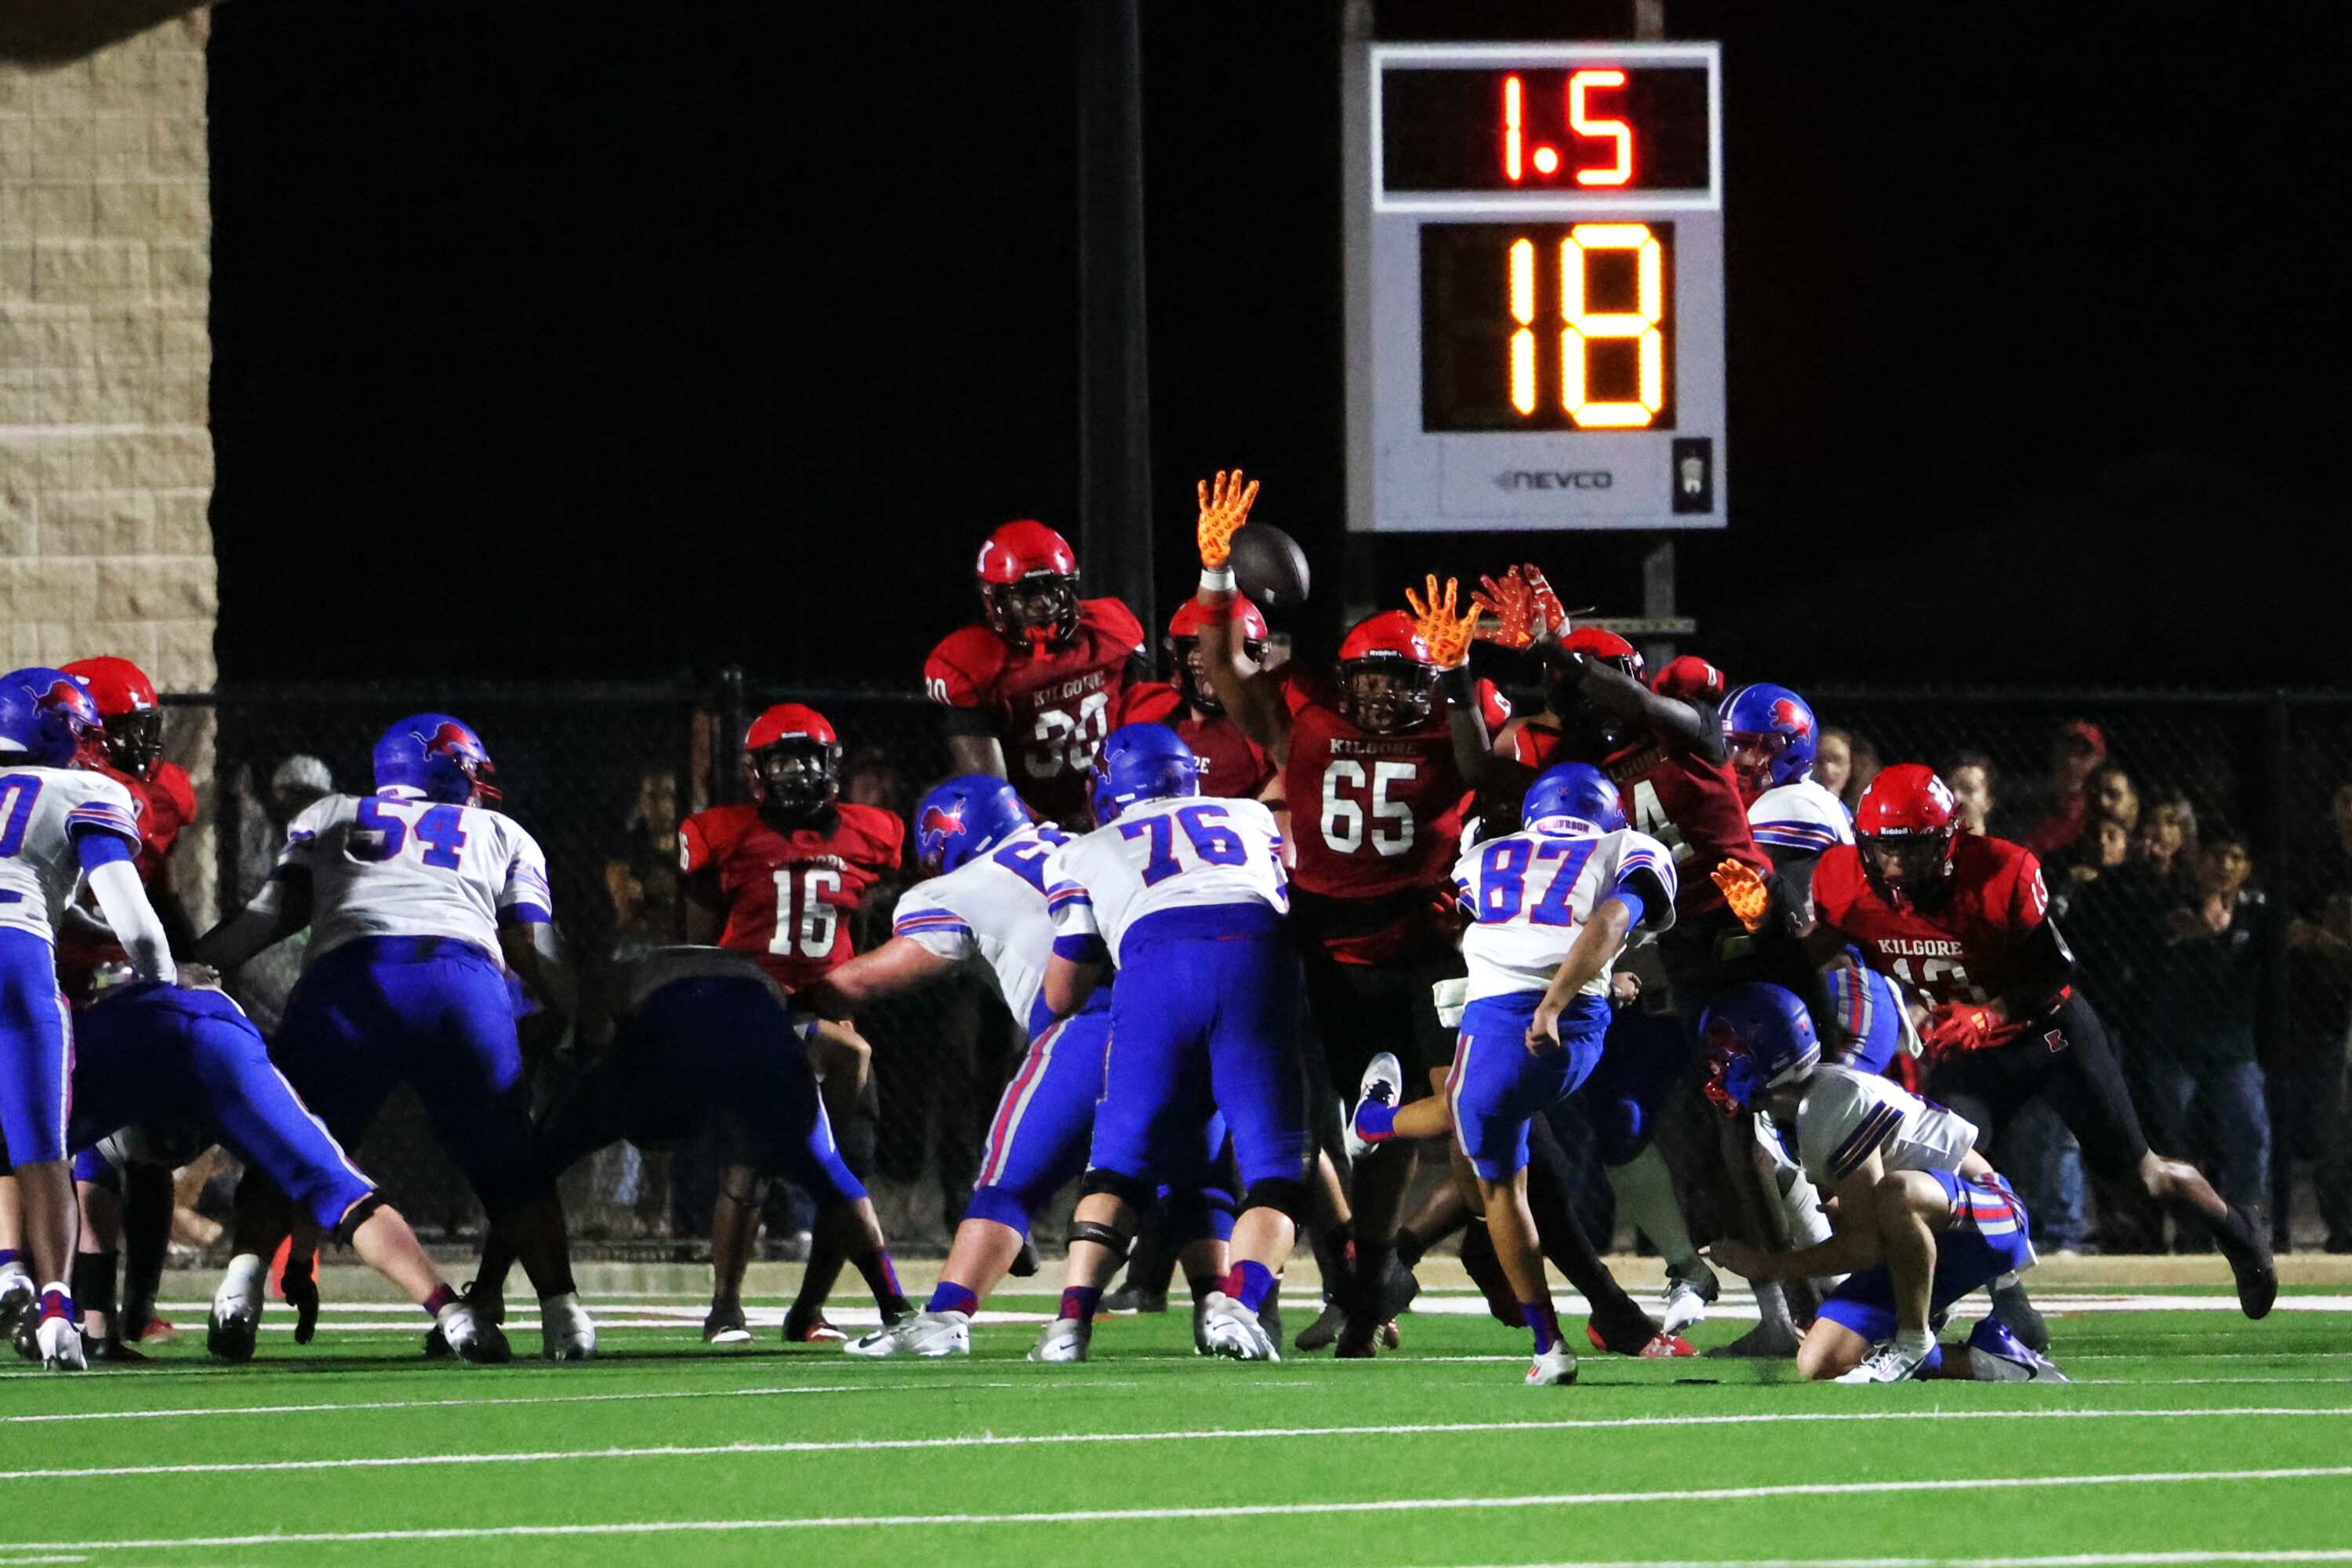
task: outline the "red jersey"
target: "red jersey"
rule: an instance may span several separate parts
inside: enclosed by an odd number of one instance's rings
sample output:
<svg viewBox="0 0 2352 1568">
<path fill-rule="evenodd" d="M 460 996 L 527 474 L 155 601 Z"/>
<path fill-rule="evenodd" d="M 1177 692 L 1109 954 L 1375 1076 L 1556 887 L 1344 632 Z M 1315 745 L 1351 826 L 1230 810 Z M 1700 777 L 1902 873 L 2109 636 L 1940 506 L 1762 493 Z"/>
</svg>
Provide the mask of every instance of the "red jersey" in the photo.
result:
<svg viewBox="0 0 2352 1568">
<path fill-rule="evenodd" d="M 1201 793 L 1213 796 L 1255 798 L 1274 776 L 1275 769 L 1263 749 L 1251 741 L 1229 716 L 1222 713 L 1204 721 L 1196 718 L 1176 687 L 1167 682 L 1137 683 L 1124 693 L 1116 722 L 1118 726 L 1137 722 L 1160 722 L 1172 729 L 1204 763 Z"/>
<path fill-rule="evenodd" d="M 1132 613 L 1117 598 L 1083 600 L 1078 633 L 1069 645 L 1038 653 L 1013 647 L 986 625 L 971 625 L 949 636 L 929 655 L 924 672 L 926 692 L 937 703 L 990 713 L 1003 746 L 1009 776 L 1020 796 L 1039 812 L 1062 823 L 1084 826 L 1089 820 L 1087 773 L 1119 702 L 1129 662 L 1145 653 L 1143 630 Z"/>
<path fill-rule="evenodd" d="M 130 791 L 142 837 L 134 863 L 142 882 L 152 889 L 169 886 L 168 860 L 182 832 L 194 822 L 197 808 L 193 784 L 183 768 L 168 762 L 157 762 L 151 780 L 142 780 L 104 765 L 95 770 L 123 784 Z M 86 999 L 96 970 L 110 963 L 128 962 L 122 949 L 114 942 L 93 942 L 79 941 L 60 931 L 57 946 L 57 963 L 61 985 L 75 1001 Z"/>
<path fill-rule="evenodd" d="M 1935 1003 L 1982 1004 L 1999 994 L 2006 981 L 2006 955 L 2047 916 L 2048 897 L 2038 860 L 2029 849 L 2005 840 L 1963 834 L 1953 844 L 1951 895 L 1934 913 L 1895 907 L 1872 886 L 1864 870 L 1859 845 L 1839 845 L 1822 853 L 1814 868 L 1813 897 L 1818 919 L 1853 942 L 1872 966 L 1921 990 Z M 1987 1044 L 2000 1045 L 2014 1036 L 2024 1021 L 2020 1019 L 1989 1035 Z"/>
<path fill-rule="evenodd" d="M 725 949 L 755 954 L 767 973 L 788 989 L 806 984 L 853 955 L 847 921 L 866 889 L 901 865 L 906 826 L 896 814 L 845 801 L 835 805 L 832 825 L 779 833 L 751 803 L 723 805 L 695 814 L 680 825 L 681 866 L 704 902 L 725 908 L 728 919 L 719 942 Z"/>
<path fill-rule="evenodd" d="M 1292 885 L 1307 898 L 1394 904 L 1393 915 L 1365 927 L 1344 921 L 1318 937 L 1341 962 L 1377 963 L 1421 935 L 1451 930 L 1454 921 L 1451 878 L 1470 791 L 1455 761 L 1446 712 L 1442 702 L 1422 726 L 1400 734 L 1377 734 L 1360 728 L 1340 711 L 1338 690 L 1321 675 L 1293 661 L 1274 674 L 1292 720 L 1287 756 L 1282 775 L 1296 858 Z M 1491 726 L 1508 720 L 1509 703 L 1491 683 L 1481 680 L 1478 699 Z"/>
<path fill-rule="evenodd" d="M 1600 766 L 1619 788 L 1630 826 L 1664 843 L 1673 854 L 1677 874 L 1676 914 L 1686 917 L 1717 910 L 1724 902 L 1709 874 L 1726 858 L 1736 860 L 1768 877 L 1774 868 L 1756 844 L 1728 762 L 1716 762 L 1654 739 L 1647 739 L 1611 755 Z M 1559 760 L 1560 731 L 1530 721 L 1510 734 L 1513 759 L 1538 773 Z"/>
</svg>

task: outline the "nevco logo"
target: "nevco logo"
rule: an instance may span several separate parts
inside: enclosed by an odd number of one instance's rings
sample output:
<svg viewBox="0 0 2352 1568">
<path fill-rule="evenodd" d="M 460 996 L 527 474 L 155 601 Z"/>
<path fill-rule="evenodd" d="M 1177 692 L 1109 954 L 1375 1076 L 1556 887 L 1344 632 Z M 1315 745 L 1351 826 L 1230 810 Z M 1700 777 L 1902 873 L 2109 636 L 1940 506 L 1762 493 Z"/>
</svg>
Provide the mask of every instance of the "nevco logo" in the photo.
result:
<svg viewBox="0 0 2352 1568">
<path fill-rule="evenodd" d="M 1554 470 L 1506 470 L 1496 475 L 1494 480 L 1497 488 L 1508 491 L 1540 491 L 1578 489 L 1595 490 L 1611 489 L 1614 476 L 1608 470 L 1558 471 Z"/>
</svg>

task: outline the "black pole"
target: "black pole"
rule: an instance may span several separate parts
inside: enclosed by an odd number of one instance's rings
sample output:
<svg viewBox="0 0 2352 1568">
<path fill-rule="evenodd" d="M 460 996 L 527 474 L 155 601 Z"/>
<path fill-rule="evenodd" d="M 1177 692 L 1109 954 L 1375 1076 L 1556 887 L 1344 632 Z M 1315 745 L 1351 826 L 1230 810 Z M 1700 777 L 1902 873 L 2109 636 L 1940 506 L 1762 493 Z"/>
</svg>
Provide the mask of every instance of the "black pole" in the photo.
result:
<svg viewBox="0 0 2352 1568">
<path fill-rule="evenodd" d="M 711 788 L 714 804 L 733 804 L 742 799 L 742 743 L 748 722 L 745 674 L 740 666 L 728 666 L 719 673 L 718 735 L 714 737 Z"/>
<path fill-rule="evenodd" d="M 1122 598 L 1151 633 L 1157 625 L 1152 562 L 1141 112 L 1140 31 L 1139 0 L 1087 0 L 1077 8 L 1080 342 L 1080 555 L 1088 593 Z"/>
</svg>

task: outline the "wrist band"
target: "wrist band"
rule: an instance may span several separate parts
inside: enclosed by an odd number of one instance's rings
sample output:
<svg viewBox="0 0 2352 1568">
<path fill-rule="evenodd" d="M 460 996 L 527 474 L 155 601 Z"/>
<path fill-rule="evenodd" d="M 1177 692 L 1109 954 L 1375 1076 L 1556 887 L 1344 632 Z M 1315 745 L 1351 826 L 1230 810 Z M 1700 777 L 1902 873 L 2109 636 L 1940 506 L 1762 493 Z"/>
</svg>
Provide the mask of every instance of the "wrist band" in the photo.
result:
<svg viewBox="0 0 2352 1568">
<path fill-rule="evenodd" d="M 1213 569 L 1204 567 L 1201 574 L 1200 587 L 1203 592 L 1219 593 L 1237 593 L 1237 584 L 1234 571 L 1229 565 Z"/>
<path fill-rule="evenodd" d="M 1449 707 L 1465 710 L 1475 703 L 1476 695 L 1474 679 L 1469 665 L 1465 664 L 1440 671 L 1437 684 Z"/>
</svg>

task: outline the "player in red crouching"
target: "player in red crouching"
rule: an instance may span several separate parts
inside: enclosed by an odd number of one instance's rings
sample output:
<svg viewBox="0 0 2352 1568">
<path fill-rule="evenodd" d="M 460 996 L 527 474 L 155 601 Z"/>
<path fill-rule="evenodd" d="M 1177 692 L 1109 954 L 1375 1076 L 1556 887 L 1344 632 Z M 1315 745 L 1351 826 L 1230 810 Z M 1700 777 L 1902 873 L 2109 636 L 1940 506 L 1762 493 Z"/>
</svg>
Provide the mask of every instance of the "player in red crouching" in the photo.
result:
<svg viewBox="0 0 2352 1568">
<path fill-rule="evenodd" d="M 2052 919 L 2039 861 L 2029 849 L 1999 838 L 1958 833 L 1954 798 L 1943 781 L 1924 764 L 1900 764 L 1877 774 L 1856 811 L 1857 844 L 1836 846 L 1821 856 L 1813 879 L 1817 949 L 1826 954 L 1851 942 L 1872 967 L 1894 976 L 1929 1003 L 1920 1028 L 1932 1061 L 1927 1089 L 1991 1134 L 2029 1098 L 2042 1094 L 2078 1140 L 2090 1170 L 2139 1187 L 2176 1217 L 2207 1226 L 2231 1268 L 2242 1309 L 2250 1319 L 2268 1313 L 2277 1290 L 2263 1216 L 2243 1205 L 2228 1205 L 2194 1165 L 2151 1152 L 2128 1093 L 2116 1051 L 2090 1005 L 2070 986 L 2074 958 Z"/>
<path fill-rule="evenodd" d="M 752 723 L 743 740 L 745 779 L 753 799 L 695 813 L 681 825 L 680 847 L 688 906 L 688 940 L 751 954 L 787 992 L 812 983 L 853 955 L 849 920 L 868 890 L 901 868 L 905 824 L 889 811 L 838 799 L 842 746 L 824 716 L 800 703 L 772 706 Z M 765 1193 L 761 1171 L 746 1161 L 730 1161 L 712 1219 L 714 1300 L 704 1331 L 711 1343 L 748 1341 L 739 1294 Z M 845 1158 L 860 1176 L 870 1161 L 874 1130 L 867 1100 L 871 1051 L 851 1027 L 829 1023 L 811 1037 L 811 1054 Z M 822 1316 L 822 1305 L 844 1259 L 835 1247 L 822 1245 L 812 1257 L 784 1328 L 787 1340 L 841 1339 Z"/>
<path fill-rule="evenodd" d="M 1197 601 L 1188 599 L 1170 620 L 1166 642 L 1171 680 L 1137 683 L 1127 688 L 1116 727 L 1134 722 L 1160 722 L 1173 729 L 1203 764 L 1200 794 L 1208 796 L 1256 798 L 1275 775 L 1275 767 L 1263 748 L 1231 718 L 1206 679 L 1200 637 L 1205 616 Z M 1269 634 L 1264 616 L 1245 599 L 1236 597 L 1233 611 L 1241 631 L 1241 654 L 1254 673 L 1264 666 Z"/>
<path fill-rule="evenodd" d="M 976 568 L 984 620 L 952 633 L 934 648 L 924 668 L 926 694 L 947 709 L 945 729 L 956 774 L 986 773 L 1008 779 L 1034 811 L 1076 830 L 1091 826 L 1087 773 L 1128 685 L 1149 675 L 1143 627 L 1118 598 L 1080 599 L 1078 563 L 1066 540 L 1040 522 L 1024 520 L 1000 526 L 982 547 Z"/>
<path fill-rule="evenodd" d="M 84 764 L 124 784 L 131 794 L 142 837 L 134 865 L 175 953 L 191 951 L 197 933 L 174 889 L 171 857 L 183 831 L 194 823 L 198 803 L 186 771 L 163 758 L 162 714 L 155 687 L 142 668 L 130 659 L 101 656 L 61 667 L 88 689 L 107 727 L 101 742 L 84 758 Z M 173 1195 L 171 1169 L 152 1163 L 131 1163 L 120 1173 L 121 1192 L 79 1181 L 84 1220 L 74 1279 L 76 1300 L 97 1330 L 99 1353 L 110 1359 L 133 1359 L 124 1348 L 154 1332 L 168 1338 L 173 1326 L 154 1321 L 152 1309 L 168 1246 Z M 93 999 L 101 972 L 128 975 L 128 959 L 110 933 L 97 922 L 68 918 L 58 931 L 58 965 L 60 986 L 77 1008 Z M 125 1257 L 123 1309 L 116 1311 L 118 1272 Z"/>
</svg>

